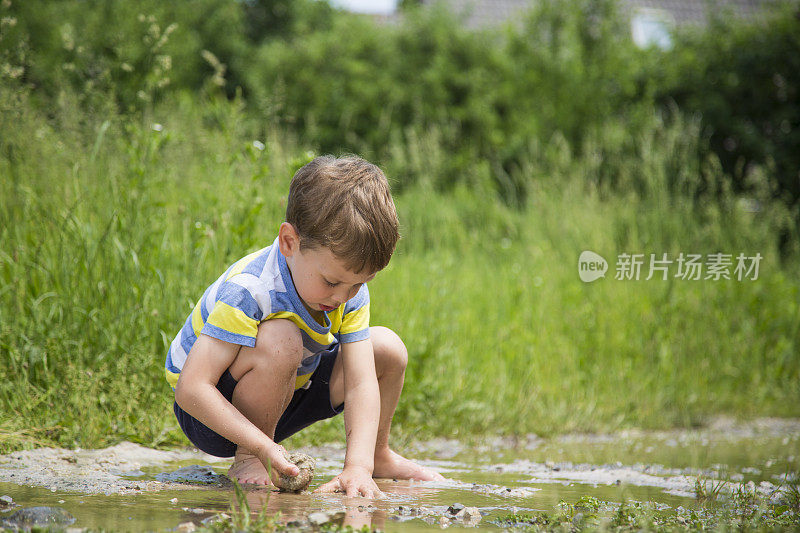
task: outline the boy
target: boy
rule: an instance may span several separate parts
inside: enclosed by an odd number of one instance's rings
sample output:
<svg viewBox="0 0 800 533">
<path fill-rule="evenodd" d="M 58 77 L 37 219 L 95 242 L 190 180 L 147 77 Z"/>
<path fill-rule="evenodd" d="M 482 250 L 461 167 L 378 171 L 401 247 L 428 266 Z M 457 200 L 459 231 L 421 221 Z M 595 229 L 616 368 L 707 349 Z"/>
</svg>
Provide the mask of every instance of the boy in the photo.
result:
<svg viewBox="0 0 800 533">
<path fill-rule="evenodd" d="M 442 480 L 442 476 L 394 453 L 387 444 L 391 421 L 402 389 L 407 358 L 405 347 L 399 337 L 387 328 L 369 327 L 369 295 L 366 283 L 388 264 L 399 236 L 397 216 L 385 176 L 379 168 L 358 157 L 318 157 L 297 171 L 291 182 L 285 219 L 273 244 L 236 262 L 204 293 L 171 345 L 166 360 L 166 376 L 175 393 L 174 411 L 184 433 L 195 446 L 212 455 L 235 458 L 228 475 L 243 483 L 269 484 L 268 464 L 275 482 L 279 472 L 294 476 L 300 471 L 284 457 L 280 441 L 312 423 L 344 412 L 347 448 L 343 472 L 317 490 L 324 492 L 338 491 L 372 498 L 382 496 L 372 477 L 429 480 Z"/>
</svg>

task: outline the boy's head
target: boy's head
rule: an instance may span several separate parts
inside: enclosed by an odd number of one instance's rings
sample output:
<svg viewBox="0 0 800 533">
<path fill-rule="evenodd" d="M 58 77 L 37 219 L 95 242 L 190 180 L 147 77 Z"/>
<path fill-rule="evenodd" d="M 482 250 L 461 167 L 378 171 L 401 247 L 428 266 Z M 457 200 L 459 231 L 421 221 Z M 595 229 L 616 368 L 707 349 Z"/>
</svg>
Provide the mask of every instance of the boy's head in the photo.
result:
<svg viewBox="0 0 800 533">
<path fill-rule="evenodd" d="M 301 249 L 325 247 L 352 272 L 377 273 L 388 264 L 399 238 L 399 223 L 385 174 L 376 166 L 356 156 L 337 158 L 330 156 L 322 156 L 314 159 L 296 172 L 291 182 L 286 213 L 286 221 L 293 226 L 299 236 Z"/>
</svg>

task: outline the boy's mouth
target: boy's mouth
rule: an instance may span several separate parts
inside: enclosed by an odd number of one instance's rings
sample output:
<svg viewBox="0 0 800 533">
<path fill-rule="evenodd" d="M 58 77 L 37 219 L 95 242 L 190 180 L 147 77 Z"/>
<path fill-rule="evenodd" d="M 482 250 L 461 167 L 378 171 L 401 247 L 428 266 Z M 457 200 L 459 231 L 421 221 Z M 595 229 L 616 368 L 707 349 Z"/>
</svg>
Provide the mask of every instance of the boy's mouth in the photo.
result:
<svg viewBox="0 0 800 533">
<path fill-rule="evenodd" d="M 327 306 L 320 304 L 319 305 L 321 310 L 325 312 L 329 312 L 337 308 L 333 307 Z"/>
</svg>

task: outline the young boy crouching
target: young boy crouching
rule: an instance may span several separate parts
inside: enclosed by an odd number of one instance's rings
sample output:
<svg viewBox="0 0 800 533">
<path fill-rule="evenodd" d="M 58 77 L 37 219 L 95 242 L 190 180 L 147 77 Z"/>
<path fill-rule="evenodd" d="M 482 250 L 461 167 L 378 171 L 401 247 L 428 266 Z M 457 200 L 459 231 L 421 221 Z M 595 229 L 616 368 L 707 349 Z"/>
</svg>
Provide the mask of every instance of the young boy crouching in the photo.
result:
<svg viewBox="0 0 800 533">
<path fill-rule="evenodd" d="M 318 157 L 297 171 L 291 182 L 286 215 L 274 243 L 235 262 L 204 293 L 170 346 L 166 361 L 166 376 L 175 393 L 174 412 L 184 433 L 198 449 L 216 456 L 235 458 L 228 475 L 243 483 L 269 484 L 267 466 L 271 464 L 273 483 L 281 472 L 294 477 L 300 471 L 286 459 L 280 441 L 315 422 L 344 412 L 347 445 L 343 471 L 318 489 L 375 498 L 382 495 L 372 478 L 435 480 L 443 476 L 393 452 L 388 443 L 391 422 L 403 385 L 408 352 L 400 338 L 388 328 L 369 326 L 369 294 L 366 284 L 388 264 L 399 236 L 397 215 L 385 176 L 379 168 L 358 157 L 334 158 Z"/>
</svg>

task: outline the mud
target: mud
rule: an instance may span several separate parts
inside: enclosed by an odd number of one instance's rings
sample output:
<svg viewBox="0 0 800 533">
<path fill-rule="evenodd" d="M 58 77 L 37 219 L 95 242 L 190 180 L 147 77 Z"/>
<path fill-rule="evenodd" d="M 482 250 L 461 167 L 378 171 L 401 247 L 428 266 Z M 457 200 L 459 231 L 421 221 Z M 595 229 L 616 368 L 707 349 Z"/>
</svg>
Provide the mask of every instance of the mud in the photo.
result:
<svg viewBox="0 0 800 533">
<path fill-rule="evenodd" d="M 142 468 L 155 467 L 182 462 L 193 462 L 205 464 L 220 464 L 220 459 L 194 450 L 174 450 L 166 451 L 150 449 L 130 442 L 124 442 L 108 448 L 96 450 L 45 448 L 15 452 L 0 457 L 0 481 L 21 485 L 45 487 L 53 491 L 77 492 L 87 494 L 125 494 L 145 491 L 174 490 L 181 488 L 186 480 L 174 475 L 152 480 L 136 479 L 144 475 Z M 216 477 L 218 483 L 223 480 Z"/>
<path fill-rule="evenodd" d="M 371 500 L 334 495 L 279 493 L 263 487 L 246 487 L 251 509 L 282 513 L 283 520 L 301 527 L 322 523 L 406 530 L 436 527 L 485 527 L 499 516 L 533 510 L 550 510 L 561 500 L 571 501 L 588 494 L 612 506 L 627 501 L 647 502 L 654 507 L 680 513 L 696 504 L 695 495 L 699 487 L 725 496 L 742 487 L 774 502 L 785 499 L 789 484 L 800 481 L 800 420 L 763 419 L 741 424 L 725 419 L 700 429 L 665 431 L 625 431 L 608 434 L 571 434 L 548 439 L 535 436 L 485 439 L 477 445 L 443 439 L 413 444 L 404 451 L 425 465 L 440 470 L 449 480 L 441 482 L 378 481 L 386 500 Z M 74 527 L 137 530 L 177 528 L 182 531 L 219 517 L 234 498 L 232 485 L 224 474 L 230 462 L 191 450 L 153 450 L 128 442 L 100 450 L 37 449 L 0 456 L 0 518 L 5 519 L 24 507 L 61 505 L 78 519 Z M 341 470 L 345 452 L 344 444 L 294 449 L 316 459 L 316 473 L 311 481 L 311 491 Z M 109 522 L 110 509 L 127 513 L 119 518 L 128 522 Z"/>
</svg>

